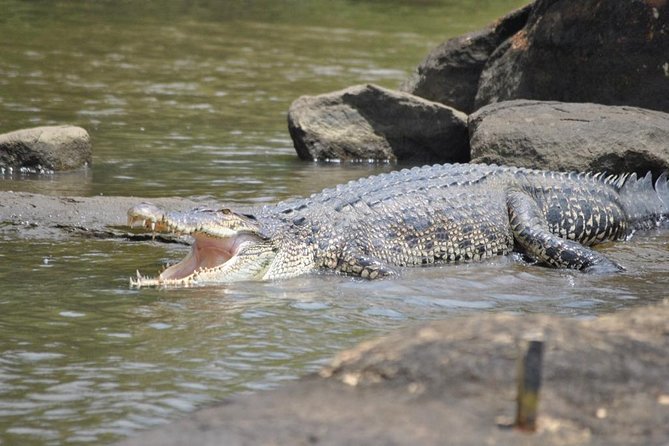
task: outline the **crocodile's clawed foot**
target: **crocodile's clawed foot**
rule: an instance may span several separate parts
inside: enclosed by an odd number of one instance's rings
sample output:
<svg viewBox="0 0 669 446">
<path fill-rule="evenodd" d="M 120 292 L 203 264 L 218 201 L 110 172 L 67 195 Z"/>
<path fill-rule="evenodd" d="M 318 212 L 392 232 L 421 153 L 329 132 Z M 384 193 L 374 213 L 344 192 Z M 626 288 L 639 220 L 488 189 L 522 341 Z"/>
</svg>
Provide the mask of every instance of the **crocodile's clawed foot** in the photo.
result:
<svg viewBox="0 0 669 446">
<path fill-rule="evenodd" d="M 603 275 L 612 274 L 618 273 L 626 271 L 627 269 L 617 263 L 606 258 L 602 257 L 603 260 L 594 262 L 581 270 L 582 272 L 595 275 L 599 274 Z"/>
</svg>

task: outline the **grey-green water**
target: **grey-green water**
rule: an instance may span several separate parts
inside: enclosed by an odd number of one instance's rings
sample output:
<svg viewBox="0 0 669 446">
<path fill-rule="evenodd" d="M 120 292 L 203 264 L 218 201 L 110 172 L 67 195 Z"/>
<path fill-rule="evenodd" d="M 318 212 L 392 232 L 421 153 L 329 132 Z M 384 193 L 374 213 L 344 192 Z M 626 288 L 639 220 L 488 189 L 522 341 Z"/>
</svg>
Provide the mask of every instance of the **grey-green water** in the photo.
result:
<svg viewBox="0 0 669 446">
<path fill-rule="evenodd" d="M 0 232 L 0 444 L 103 444 L 168 421 L 228 395 L 265 389 L 313 370 L 340 349 L 407 324 L 460 314 L 495 311 L 534 312 L 586 317 L 660 300 L 669 284 L 669 236 L 662 232 L 645 233 L 628 242 L 605 247 L 606 253 L 629 268 L 616 276 L 588 276 L 533 267 L 508 258 L 484 264 L 412 270 L 396 281 L 365 282 L 328 275 L 286 281 L 179 290 L 128 289 L 127 278 L 138 268 L 147 274 L 184 255 L 186 247 L 89 239 L 19 240 L 10 232 Z M 183 2 L 79 1 L 65 2 L 0 0 L 0 132 L 37 125 L 71 123 L 88 128 L 94 142 L 94 164 L 89 171 L 41 177 L 1 177 L 0 190 L 30 190 L 47 194 L 215 197 L 229 203 L 264 203 L 310 192 L 395 166 L 321 165 L 297 162 L 286 128 L 285 113 L 291 101 L 303 94 L 315 94 L 369 81 L 395 88 L 431 47 L 448 37 L 475 29 L 523 3 L 518 1 L 275 1 Z"/>
</svg>

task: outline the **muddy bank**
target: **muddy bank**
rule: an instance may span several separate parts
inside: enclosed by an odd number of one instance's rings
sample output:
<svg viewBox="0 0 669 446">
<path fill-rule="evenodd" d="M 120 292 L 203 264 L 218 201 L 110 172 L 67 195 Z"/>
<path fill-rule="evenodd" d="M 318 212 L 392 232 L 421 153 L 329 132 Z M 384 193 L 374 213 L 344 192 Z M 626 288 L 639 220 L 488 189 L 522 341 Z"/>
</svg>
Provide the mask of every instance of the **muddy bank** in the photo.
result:
<svg viewBox="0 0 669 446">
<path fill-rule="evenodd" d="M 172 210 L 186 210 L 200 205 L 213 204 L 178 198 L 163 198 L 149 199 L 138 197 L 101 196 L 89 197 L 61 197 L 19 192 L 0 192 L 0 234 L 10 234 L 17 238 L 61 238 L 70 235 L 109 238 L 119 238 L 144 239 L 152 237 L 144 231 L 133 232 L 126 226 L 127 209 L 141 202 L 148 201 Z M 160 235 L 159 239 L 172 242 L 174 238 L 168 235 Z"/>
<path fill-rule="evenodd" d="M 669 437 L 669 300 L 657 306 L 630 310 L 590 321 L 581 321 L 540 315 L 479 315 L 432 323 L 394 333 L 387 337 L 362 344 L 339 355 L 319 373 L 270 391 L 229 399 L 216 406 L 196 412 L 186 419 L 121 442 L 124 446 L 146 445 L 351 444 L 427 444 L 496 445 L 500 444 L 551 445 L 662 445 Z M 538 431 L 533 433 L 520 432 L 507 427 L 514 417 L 516 389 L 515 380 L 519 347 L 528 339 L 544 340 L 543 387 L 540 394 Z"/>
</svg>

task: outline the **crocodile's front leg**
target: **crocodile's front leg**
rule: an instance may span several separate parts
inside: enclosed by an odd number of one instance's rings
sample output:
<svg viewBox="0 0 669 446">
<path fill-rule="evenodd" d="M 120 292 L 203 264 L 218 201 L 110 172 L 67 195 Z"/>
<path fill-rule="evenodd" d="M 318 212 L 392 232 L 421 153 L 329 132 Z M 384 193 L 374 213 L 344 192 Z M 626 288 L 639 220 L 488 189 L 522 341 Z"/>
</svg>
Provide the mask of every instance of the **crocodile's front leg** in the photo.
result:
<svg viewBox="0 0 669 446">
<path fill-rule="evenodd" d="M 338 271 L 347 275 L 358 276 L 365 279 L 370 279 L 370 280 L 392 276 L 398 274 L 395 270 L 385 263 L 369 257 L 363 256 L 347 256 L 347 257 L 339 261 L 335 269 Z"/>
<path fill-rule="evenodd" d="M 599 253 L 574 241 L 561 238 L 549 231 L 547 222 L 534 198 L 521 190 L 515 189 L 507 192 L 506 199 L 510 224 L 515 243 L 520 247 L 523 253 L 540 262 L 556 267 L 574 269 L 590 272 L 617 272 L 625 269 Z"/>
</svg>

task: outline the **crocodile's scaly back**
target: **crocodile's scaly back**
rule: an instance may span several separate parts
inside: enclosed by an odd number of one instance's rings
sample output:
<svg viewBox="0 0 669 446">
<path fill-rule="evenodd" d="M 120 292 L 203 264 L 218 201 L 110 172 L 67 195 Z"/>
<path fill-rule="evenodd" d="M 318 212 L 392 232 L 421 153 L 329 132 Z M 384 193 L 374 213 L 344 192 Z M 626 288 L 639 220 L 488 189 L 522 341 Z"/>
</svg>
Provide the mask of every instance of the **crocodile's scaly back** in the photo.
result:
<svg viewBox="0 0 669 446">
<path fill-rule="evenodd" d="M 605 178 L 602 174 L 561 173 L 491 165 L 470 164 L 452 165 L 447 164 L 402 170 L 350 182 L 305 198 L 295 199 L 249 210 L 233 221 L 252 221 L 255 234 L 244 233 L 246 245 L 234 252 L 231 258 L 238 265 L 253 265 L 254 277 L 268 279 L 285 278 L 320 269 L 327 269 L 368 278 L 395 274 L 399 267 L 443 263 L 478 261 L 517 250 L 543 264 L 585 270 L 615 271 L 621 267 L 589 247 L 603 241 L 626 238 L 634 229 L 653 225 L 669 213 L 669 190 L 665 176 L 660 177 L 654 188 L 649 175 L 637 181 L 636 175 Z M 191 232 L 201 238 L 231 231 L 193 224 Z M 211 267 L 197 273 L 199 281 L 225 281 L 226 277 Z M 187 219 L 171 214 L 165 214 L 164 221 L 199 221 L 195 213 Z M 133 220 L 148 219 L 141 209 L 133 209 Z M 264 253 L 262 264 L 254 261 L 260 251 Z M 222 220 L 232 224 L 231 215 L 226 215 Z M 210 211 L 202 221 L 213 221 Z M 256 241 L 254 251 L 248 251 L 252 240 Z M 234 278 L 241 277 L 237 267 Z"/>
<path fill-rule="evenodd" d="M 508 171 L 494 166 L 481 166 L 464 164 L 445 169 L 441 166 L 417 168 L 384 174 L 351 182 L 301 200 L 292 200 L 267 209 L 270 214 L 281 215 L 283 233 L 297 231 L 293 240 L 307 241 L 317 267 L 323 267 L 349 273 L 373 277 L 390 273 L 394 267 L 450 262 L 478 260 L 507 253 L 513 247 L 503 195 L 504 184 L 510 177 Z M 485 214 L 479 211 L 484 206 Z"/>
</svg>

